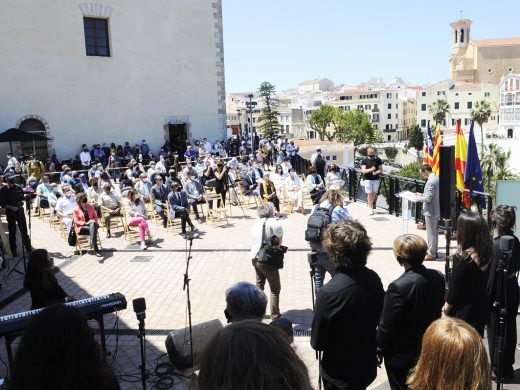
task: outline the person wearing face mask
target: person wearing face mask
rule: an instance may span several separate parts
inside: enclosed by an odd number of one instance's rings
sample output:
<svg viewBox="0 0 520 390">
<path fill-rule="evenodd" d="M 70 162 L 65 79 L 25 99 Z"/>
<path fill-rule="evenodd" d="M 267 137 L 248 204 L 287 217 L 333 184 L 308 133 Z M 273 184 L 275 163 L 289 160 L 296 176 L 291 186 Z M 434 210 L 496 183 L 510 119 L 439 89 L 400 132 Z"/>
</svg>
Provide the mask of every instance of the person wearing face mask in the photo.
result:
<svg viewBox="0 0 520 390">
<path fill-rule="evenodd" d="M 303 192 L 301 183 L 297 174 L 296 173 L 294 168 L 290 168 L 288 177 L 286 178 L 285 183 L 287 191 L 287 195 L 289 199 L 293 202 L 293 211 L 296 209 L 302 213 L 304 212 L 303 203 Z"/>
<path fill-rule="evenodd" d="M 27 165 L 27 171 L 28 175 L 34 177 L 38 180 L 40 180 L 43 176 L 45 172 L 45 168 L 44 164 L 40 161 L 36 159 L 35 155 L 31 154 L 29 163 Z"/>
<path fill-rule="evenodd" d="M 101 258 L 102 256 L 99 250 L 97 239 L 98 236 L 97 231 L 99 226 L 98 221 L 99 223 L 98 217 L 94 208 L 92 205 L 88 204 L 88 199 L 86 193 L 80 193 L 76 195 L 76 200 L 77 206 L 74 208 L 73 213 L 74 228 L 77 235 L 90 235 L 90 245 L 93 250 L 96 257 Z"/>
<path fill-rule="evenodd" d="M 24 176 L 23 175 L 22 168 L 20 164 L 21 163 L 16 163 L 14 167 L 14 169 L 13 173 L 5 175 L 7 176 L 5 177 L 12 177 L 14 181 L 15 184 L 21 186 L 22 188 L 26 186 L 26 180 Z"/>
<path fill-rule="evenodd" d="M 49 183 L 49 181 L 50 181 L 48 176 L 43 176 L 40 182 L 36 188 L 36 194 L 38 199 L 37 203 L 38 207 L 36 209 L 39 207 L 45 208 L 49 208 L 49 204 L 48 197 L 50 195 L 51 191 L 51 187 Z M 37 210 L 35 210 L 36 212 L 37 214 Z"/>
<path fill-rule="evenodd" d="M 54 215 L 56 206 L 58 200 L 62 195 L 59 191 L 58 187 L 56 183 L 52 183 L 50 184 L 51 188 L 51 192 L 48 197 L 48 200 L 51 211 L 51 215 Z"/>
<path fill-rule="evenodd" d="M 367 204 L 369 211 L 369 215 L 373 215 L 375 206 L 374 202 L 379 188 L 380 180 L 380 175 L 383 171 L 383 163 L 381 159 L 375 155 L 375 149 L 370 147 L 367 150 L 367 157 L 364 158 L 361 163 L 361 170 L 364 176 L 364 183 L 365 191 L 367 195 Z"/>
<path fill-rule="evenodd" d="M 204 190 L 202 186 L 195 175 L 191 175 L 188 179 L 185 186 L 184 190 L 186 191 L 188 198 L 188 202 L 192 207 L 195 214 L 197 220 L 201 219 L 200 218 L 197 206 L 197 204 L 202 204 L 206 203 L 204 196 Z"/>
<path fill-rule="evenodd" d="M 101 213 L 100 202 L 100 197 L 101 191 L 98 182 L 99 181 L 94 178 L 89 181 L 90 186 L 88 188 L 86 192 L 88 198 L 88 202 L 93 206 L 99 218 L 103 215 Z"/>
<path fill-rule="evenodd" d="M 119 168 L 121 164 L 120 159 L 117 155 L 115 149 L 111 149 L 111 151 L 110 155 L 108 159 L 108 167 L 110 174 L 111 178 L 115 181 L 116 178 L 120 175 L 120 171 Z"/>
<path fill-rule="evenodd" d="M 5 170 L 4 169 L 4 173 L 10 170 L 14 170 L 15 164 L 19 163 L 18 162 L 17 159 L 13 156 L 11 152 L 8 152 L 7 155 L 7 166 Z"/>
<path fill-rule="evenodd" d="M 150 201 L 150 196 L 152 185 L 148 180 L 148 179 L 145 173 L 141 173 L 139 178 L 141 179 L 134 185 L 134 188 L 142 198 L 145 203 L 149 203 Z"/>
<path fill-rule="evenodd" d="M 99 196 L 100 201 L 100 205 L 102 212 L 104 221 L 104 225 L 107 230 L 107 234 L 106 237 L 109 238 L 111 237 L 110 226 L 112 225 L 110 221 L 112 217 L 119 217 L 121 210 L 121 203 L 114 193 L 111 191 L 111 187 L 108 183 L 103 188 L 103 193 Z"/>
<path fill-rule="evenodd" d="M 262 200 L 265 203 L 269 202 L 273 204 L 273 205 L 276 210 L 276 217 L 278 217 L 280 212 L 279 201 L 274 184 L 270 179 L 269 172 L 265 172 L 264 178 L 262 182 L 259 186 L 259 193 Z"/>
<path fill-rule="evenodd" d="M 55 210 L 57 214 L 65 225 L 68 233 L 70 231 L 73 222 L 72 218 L 73 210 L 77 206 L 75 197 L 69 185 L 63 184 L 62 189 L 64 196 L 60 197 L 57 201 Z"/>
<path fill-rule="evenodd" d="M 313 166 L 311 166 L 308 171 L 308 175 L 306 179 L 308 191 L 313 202 L 313 204 L 318 204 L 322 196 L 326 191 L 323 181 L 321 177 L 317 172 L 316 168 Z"/>
<path fill-rule="evenodd" d="M 90 185 L 87 179 L 87 175 L 83 174 L 85 173 L 80 173 L 82 174 L 79 174 L 79 178 L 80 182 L 73 187 L 75 193 L 79 193 L 83 192 L 85 193 L 87 192 Z"/>
<path fill-rule="evenodd" d="M 178 176 L 176 171 L 174 169 L 170 169 L 168 173 L 169 174 L 165 181 L 165 185 L 170 189 L 170 185 L 174 182 L 178 183 L 181 189 L 183 188 L 182 182 Z M 185 180 L 187 180 L 189 176 L 195 175 L 196 174 L 194 170 L 190 169 L 188 173 L 189 173 L 185 178 Z"/>
<path fill-rule="evenodd" d="M 166 206 L 168 191 L 168 187 L 163 184 L 163 180 L 160 175 L 156 174 L 154 178 L 155 180 L 155 185 L 151 188 L 151 192 L 153 201 L 153 205 L 157 213 L 161 218 L 163 222 L 163 227 L 166 228 L 167 226 L 167 216 L 165 212 L 167 205 Z"/>
<path fill-rule="evenodd" d="M 185 191 L 181 191 L 179 185 L 175 182 L 170 185 L 171 192 L 168 195 L 168 201 L 170 205 L 171 211 L 171 218 L 180 217 L 181 221 L 181 231 L 180 235 L 186 238 L 186 223 L 190 226 L 192 232 L 197 230 L 191 221 L 188 211 L 189 204 L 187 195 Z"/>
<path fill-rule="evenodd" d="M 27 226 L 22 201 L 23 197 L 23 193 L 21 188 L 15 184 L 13 178 L 7 178 L 7 185 L 2 187 L 0 190 L 0 207 L 4 208 L 8 225 L 10 249 L 13 256 L 17 256 L 17 245 L 16 241 L 17 223 L 22 237 L 22 241 L 24 246 L 29 253 L 32 249 L 30 239 L 27 233 Z"/>
<path fill-rule="evenodd" d="M 88 170 L 91 164 L 91 157 L 90 153 L 86 144 L 83 144 L 82 146 L 82 150 L 79 156 L 83 170 Z"/>
</svg>

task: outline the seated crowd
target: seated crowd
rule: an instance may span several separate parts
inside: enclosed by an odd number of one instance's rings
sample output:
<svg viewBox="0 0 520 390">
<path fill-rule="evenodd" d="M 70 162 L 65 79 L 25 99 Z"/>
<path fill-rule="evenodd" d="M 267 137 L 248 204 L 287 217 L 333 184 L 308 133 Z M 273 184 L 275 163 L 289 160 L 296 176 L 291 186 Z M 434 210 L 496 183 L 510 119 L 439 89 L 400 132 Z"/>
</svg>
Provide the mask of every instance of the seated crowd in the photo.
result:
<svg viewBox="0 0 520 390">
<path fill-rule="evenodd" d="M 89 236 L 90 246 L 96 256 L 101 257 L 98 229 L 105 228 L 107 240 L 113 236 L 113 220 L 122 220 L 124 224 L 138 229 L 141 249 L 146 249 L 153 242 L 149 224 L 149 219 L 160 220 L 164 228 L 168 227 L 176 217 L 180 222 L 180 235 L 186 237 L 188 225 L 192 232 L 197 229 L 191 220 L 190 214 L 201 223 L 214 207 L 224 207 L 229 202 L 235 205 L 253 201 L 255 203 L 272 202 L 279 217 L 282 205 L 290 213 L 296 211 L 304 213 L 304 194 L 308 194 L 313 204 L 317 203 L 328 187 L 342 185 L 333 164 L 326 178 L 319 175 L 315 167 L 310 167 L 308 177 L 298 175 L 293 165 L 297 150 L 293 141 L 266 139 L 259 140 L 259 153 L 254 157 L 241 152 L 240 156 L 229 158 L 221 157 L 234 154 L 233 146 L 237 141 L 236 137 L 225 143 L 218 142 L 212 145 L 204 139 L 186 147 L 183 163 L 179 161 L 180 148 L 166 143 L 155 157 L 145 141 L 132 148 L 127 141 L 125 147 L 105 144 L 94 145 L 90 151 L 85 144 L 75 160 L 63 165 L 53 155 L 45 165 L 31 155 L 28 162 L 21 163 L 9 153 L 4 177 L 18 185 L 25 191 L 35 191 L 35 213 L 40 216 L 50 214 L 51 219 L 57 218 L 65 229 L 64 238 L 72 231 L 79 235 Z M 273 173 L 269 172 L 269 167 L 278 161 Z M 208 194 L 214 194 L 209 201 Z"/>
<path fill-rule="evenodd" d="M 325 390 L 366 389 L 377 377 L 377 369 L 384 362 L 391 390 L 416 389 L 490 390 L 493 376 L 512 378 L 516 337 L 516 318 L 519 296 L 516 274 L 520 269 L 520 243 L 516 236 L 504 286 L 497 285 L 500 237 L 513 234 L 516 217 L 514 208 L 500 205 L 491 213 L 496 233 L 494 239 L 483 216 L 471 211 L 462 212 L 457 221 L 457 252 L 452 256 L 453 269 L 446 294 L 443 274 L 422 265 L 428 251 L 425 239 L 413 234 L 398 236 L 393 243 L 393 254 L 403 272 L 385 291 L 379 275 L 367 266 L 367 259 L 373 248 L 368 232 L 360 222 L 354 220 L 345 206 L 341 192 L 342 180 L 333 164 L 326 175 L 313 164 L 306 178 L 298 177 L 292 165 L 290 155 L 275 165 L 274 172 L 270 172 L 261 156 L 226 160 L 201 147 L 195 154 L 188 146 L 185 163 L 170 165 L 164 157 L 147 165 L 130 159 L 126 171 L 113 178 L 112 174 L 104 175 L 107 168 L 95 166 L 82 173 L 65 169 L 57 183 L 44 174 L 36 188 L 39 209 L 51 208 L 67 227 L 82 235 L 89 235 L 94 251 L 98 252 L 97 231 L 99 223 L 104 223 L 109 238 L 111 218 L 121 217 L 130 225 L 138 228 L 142 249 L 147 248 L 146 238 L 151 239 L 148 214 L 154 212 L 166 228 L 171 218 L 179 218 L 183 236 L 187 225 L 194 231 L 190 211 L 200 220 L 198 205 L 205 204 L 209 209 L 243 201 L 245 195 L 259 201 L 257 210 L 259 218 L 252 227 L 250 257 L 255 271 L 256 285 L 242 281 L 227 289 L 225 315 L 229 323 L 210 340 L 200 358 L 199 389 L 274 389 L 287 390 L 312 389 L 307 368 L 294 349 L 292 323 L 282 315 L 280 308 L 281 281 L 278 269 L 258 257 L 268 237 L 273 248 L 282 248 L 283 230 L 278 218 L 283 204 L 292 210 L 304 212 L 304 190 L 316 210 L 328 210 L 330 220 L 317 241 L 308 240 L 315 257 L 312 267 L 316 296 L 310 343 L 320 357 L 320 380 Z M 60 286 L 52 271 L 54 263 L 46 251 L 42 249 L 31 252 L 24 285 L 31 292 L 32 308 L 47 307 L 33 321 L 22 339 L 12 374 L 12 389 L 30 389 L 37 377 L 41 388 L 80 388 L 118 389 L 117 380 L 99 356 L 99 350 L 85 319 L 77 310 L 62 304 L 71 298 Z M 508 288 L 506 335 L 504 341 L 503 366 L 498 367 L 497 313 L 492 306 L 500 295 L 499 288 Z M 55 345 L 67 352 L 68 359 L 58 356 L 56 349 L 47 347 L 64 329 L 49 325 L 62 318 L 64 324 L 74 324 L 74 330 Z M 269 325 L 262 323 L 269 302 L 271 321 Z M 490 359 L 484 346 L 483 336 L 487 327 Z M 64 367 L 75 366 L 66 378 L 59 377 Z M 270 289 L 269 300 L 264 292 L 266 281 Z M 208 191 L 220 196 L 206 200 Z M 34 363 L 35 353 L 44 358 Z M 326 272 L 332 278 L 325 284 Z M 86 354 L 77 353 L 82 347 Z"/>
</svg>

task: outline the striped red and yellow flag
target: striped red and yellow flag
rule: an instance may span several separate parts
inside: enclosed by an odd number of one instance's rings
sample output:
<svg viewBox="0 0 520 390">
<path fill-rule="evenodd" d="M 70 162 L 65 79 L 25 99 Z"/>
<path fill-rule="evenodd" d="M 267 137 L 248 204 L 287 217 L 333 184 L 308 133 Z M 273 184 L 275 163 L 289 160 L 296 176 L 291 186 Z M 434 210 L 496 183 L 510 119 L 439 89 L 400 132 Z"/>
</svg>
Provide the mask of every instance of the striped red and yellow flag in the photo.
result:
<svg viewBox="0 0 520 390">
<path fill-rule="evenodd" d="M 464 177 L 466 166 L 467 147 L 467 143 L 465 139 L 464 134 L 460 126 L 460 120 L 458 120 L 456 126 L 456 134 L 455 157 L 456 183 L 456 187 L 460 190 L 462 190 L 465 188 Z M 470 207 L 470 199 L 467 193 L 463 193 L 463 203 L 466 207 Z"/>
<path fill-rule="evenodd" d="M 439 176 L 440 166 L 440 148 L 443 144 L 442 136 L 440 128 L 440 123 L 437 123 L 435 135 L 434 140 L 434 147 L 432 161 L 431 165 L 432 167 L 433 173 L 438 176 Z"/>
</svg>

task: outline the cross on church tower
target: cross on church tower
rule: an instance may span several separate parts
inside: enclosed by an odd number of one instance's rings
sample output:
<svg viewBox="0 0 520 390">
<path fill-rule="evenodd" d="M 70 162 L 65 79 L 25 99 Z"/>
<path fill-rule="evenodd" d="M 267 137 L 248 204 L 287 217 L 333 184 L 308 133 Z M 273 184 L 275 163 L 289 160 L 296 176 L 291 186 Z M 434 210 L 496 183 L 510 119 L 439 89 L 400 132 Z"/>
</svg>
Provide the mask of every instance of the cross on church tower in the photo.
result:
<svg viewBox="0 0 520 390">
<path fill-rule="evenodd" d="M 460 20 L 464 19 L 463 18 L 463 13 L 464 11 L 462 9 L 458 12 L 460 12 Z"/>
</svg>

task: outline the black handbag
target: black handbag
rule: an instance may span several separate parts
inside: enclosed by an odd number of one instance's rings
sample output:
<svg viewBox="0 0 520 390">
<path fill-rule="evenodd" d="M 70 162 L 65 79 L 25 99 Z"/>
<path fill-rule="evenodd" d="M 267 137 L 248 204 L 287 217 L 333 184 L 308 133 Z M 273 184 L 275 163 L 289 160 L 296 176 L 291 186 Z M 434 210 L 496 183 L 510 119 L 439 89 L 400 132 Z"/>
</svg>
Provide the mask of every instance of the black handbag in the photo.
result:
<svg viewBox="0 0 520 390">
<path fill-rule="evenodd" d="M 68 242 L 69 246 L 75 246 L 77 241 L 77 238 L 75 230 L 73 226 L 72 226 L 69 232 L 68 238 Z"/>
<path fill-rule="evenodd" d="M 273 235 L 270 240 L 270 242 L 266 241 L 265 226 L 267 219 L 267 217 L 263 223 L 262 232 L 262 244 L 260 249 L 257 255 L 257 261 L 263 263 L 272 267 L 276 269 L 282 269 L 284 265 L 284 255 L 288 248 L 285 246 L 281 246 L 277 245 L 278 241 L 277 237 Z"/>
</svg>

